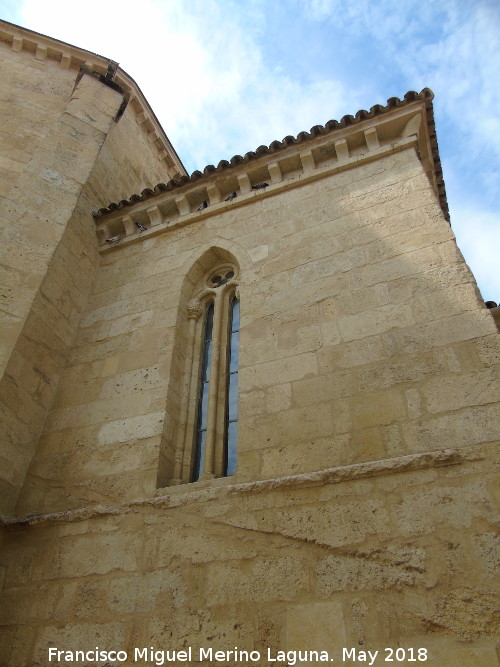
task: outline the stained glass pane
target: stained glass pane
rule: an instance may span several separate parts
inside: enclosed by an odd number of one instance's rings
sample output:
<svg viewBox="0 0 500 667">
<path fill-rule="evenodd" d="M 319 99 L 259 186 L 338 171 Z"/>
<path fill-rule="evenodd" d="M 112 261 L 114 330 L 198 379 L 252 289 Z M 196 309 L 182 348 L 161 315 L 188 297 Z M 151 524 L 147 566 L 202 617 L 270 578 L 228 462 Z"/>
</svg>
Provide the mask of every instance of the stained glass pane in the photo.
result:
<svg viewBox="0 0 500 667">
<path fill-rule="evenodd" d="M 214 309 L 214 305 L 212 303 L 207 310 L 205 326 L 204 340 L 212 340 L 213 318 Z"/>
<path fill-rule="evenodd" d="M 238 416 L 238 374 L 234 373 L 229 376 L 228 403 L 228 420 L 231 421 L 237 420 Z"/>
<path fill-rule="evenodd" d="M 239 300 L 235 299 L 234 298 L 232 306 L 232 320 L 231 331 L 239 331 L 240 325 L 240 304 Z"/>
<path fill-rule="evenodd" d="M 203 383 L 201 390 L 200 412 L 199 417 L 199 429 L 201 430 L 206 428 L 207 420 L 208 398 L 208 382 Z"/>
<path fill-rule="evenodd" d="M 193 476 L 193 481 L 198 480 L 203 473 L 204 465 L 205 443 L 206 439 L 206 431 L 200 431 L 197 433 L 196 450 L 196 456 L 194 465 Z"/>
<path fill-rule="evenodd" d="M 211 358 L 212 354 L 212 340 L 204 342 L 203 358 L 202 377 L 202 382 L 208 382 L 209 378 Z"/>
<path fill-rule="evenodd" d="M 231 422 L 228 424 L 227 435 L 227 464 L 226 475 L 233 475 L 236 469 L 237 439 L 237 422 Z"/>
<path fill-rule="evenodd" d="M 237 372 L 238 368 L 238 364 L 239 338 L 239 332 L 235 332 L 231 334 L 230 347 L 230 358 L 229 371 L 230 373 Z"/>
<path fill-rule="evenodd" d="M 208 406 L 208 399 L 210 368 L 212 352 L 212 336 L 214 305 L 210 304 L 205 317 L 204 336 L 204 340 L 202 350 L 201 373 L 201 381 L 198 399 L 197 427 L 192 480 L 195 481 L 203 474 Z"/>
<path fill-rule="evenodd" d="M 238 401 L 238 360 L 239 338 L 239 313 L 240 315 L 239 301 L 234 297 L 231 306 L 231 311 L 230 340 L 228 366 L 229 368 L 227 392 L 227 413 L 226 430 L 225 451 L 226 469 L 225 474 L 230 475 L 234 474 L 236 467 L 237 437 Z"/>
</svg>

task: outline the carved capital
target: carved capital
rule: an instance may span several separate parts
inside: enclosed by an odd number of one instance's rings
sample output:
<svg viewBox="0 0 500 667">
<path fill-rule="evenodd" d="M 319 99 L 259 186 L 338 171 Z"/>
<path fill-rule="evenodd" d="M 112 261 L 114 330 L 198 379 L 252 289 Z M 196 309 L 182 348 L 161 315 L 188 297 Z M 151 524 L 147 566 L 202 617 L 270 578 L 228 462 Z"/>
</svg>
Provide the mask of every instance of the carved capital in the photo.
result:
<svg viewBox="0 0 500 667">
<path fill-rule="evenodd" d="M 202 304 L 197 300 L 191 300 L 187 306 L 187 313 L 189 319 L 198 319 L 201 315 L 203 311 Z"/>
</svg>

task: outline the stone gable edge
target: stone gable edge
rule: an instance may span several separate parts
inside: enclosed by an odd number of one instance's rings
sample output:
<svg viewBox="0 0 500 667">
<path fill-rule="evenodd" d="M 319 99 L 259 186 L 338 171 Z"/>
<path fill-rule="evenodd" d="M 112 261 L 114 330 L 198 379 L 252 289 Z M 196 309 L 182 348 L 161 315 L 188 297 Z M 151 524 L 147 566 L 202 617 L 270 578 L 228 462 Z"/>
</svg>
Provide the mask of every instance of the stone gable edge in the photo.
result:
<svg viewBox="0 0 500 667">
<path fill-rule="evenodd" d="M 140 128 L 157 147 L 159 160 L 164 160 L 167 167 L 177 172 L 180 177 L 187 174 L 186 170 L 150 105 L 135 80 L 114 61 L 98 54 L 0 19 L 0 44 L 16 52 L 24 51 L 32 54 L 35 59 L 40 62 L 51 62 L 65 69 L 74 69 L 87 74 L 93 73 L 99 77 L 105 76 L 110 66 L 113 72 L 112 82 L 124 90 L 128 97 L 128 104 L 133 110 L 136 121 Z"/>
</svg>

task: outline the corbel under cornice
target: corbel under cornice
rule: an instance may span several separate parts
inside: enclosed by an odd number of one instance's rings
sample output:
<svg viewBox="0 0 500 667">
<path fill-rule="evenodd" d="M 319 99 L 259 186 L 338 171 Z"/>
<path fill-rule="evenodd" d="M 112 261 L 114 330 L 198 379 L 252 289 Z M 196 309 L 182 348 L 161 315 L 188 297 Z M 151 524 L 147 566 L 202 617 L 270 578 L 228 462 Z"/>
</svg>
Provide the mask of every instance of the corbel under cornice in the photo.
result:
<svg viewBox="0 0 500 667">
<path fill-rule="evenodd" d="M 435 169 L 434 148 L 428 122 L 427 99 L 419 98 L 384 113 L 328 131 L 299 138 L 288 145 L 266 149 L 241 159 L 233 164 L 225 163 L 177 182 L 173 181 L 158 186 L 100 211 L 96 216 L 96 228 L 104 253 L 119 245 L 140 241 L 145 238 L 222 212 L 228 208 L 244 206 L 260 198 L 266 198 L 281 192 L 378 159 L 393 153 L 412 148 L 416 151 L 437 197 L 440 201 L 440 182 Z M 227 196 L 234 192 L 238 195 L 234 199 Z M 208 202 L 206 207 L 200 206 L 200 202 Z M 259 189 L 251 189 L 256 185 L 260 185 Z M 447 206 L 443 211 L 447 216 Z"/>
</svg>

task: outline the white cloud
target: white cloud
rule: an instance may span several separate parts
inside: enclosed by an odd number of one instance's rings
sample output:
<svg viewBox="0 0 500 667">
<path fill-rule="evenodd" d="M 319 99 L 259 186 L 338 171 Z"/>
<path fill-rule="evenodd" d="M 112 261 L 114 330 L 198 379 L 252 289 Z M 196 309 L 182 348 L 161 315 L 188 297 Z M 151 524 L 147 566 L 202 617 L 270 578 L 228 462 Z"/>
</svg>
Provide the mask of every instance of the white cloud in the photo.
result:
<svg viewBox="0 0 500 667">
<path fill-rule="evenodd" d="M 65 0 L 25 0 L 23 7 L 23 24 L 119 61 L 121 66 L 136 79 L 188 169 L 198 168 L 254 149 L 259 145 L 294 134 L 337 116 L 347 107 L 357 111 L 355 86 L 348 90 L 332 76 L 327 79 L 304 82 L 267 61 L 257 37 L 265 20 L 265 3 L 253 2 L 242 12 L 234 5 L 214 0 L 191 0 L 188 4 L 166 0 L 143 0 L 140 5 L 109 0 L 103 5 L 97 0 L 87 0 L 76 21 L 68 21 Z"/>
<path fill-rule="evenodd" d="M 442 3 L 431 0 L 359 0 L 354 4 L 335 0 L 274 0 L 286 24 L 273 24 L 268 0 L 254 0 L 244 3 L 227 0 L 140 0 L 88 0 L 76 12 L 68 10 L 67 0 L 23 0 L 21 24 L 119 61 L 121 66 L 136 79 L 188 170 L 194 170 L 293 134 L 383 100 L 393 94 L 428 86 L 434 89 L 437 128 L 452 214 L 452 223 L 467 260 L 474 266 L 476 254 L 487 258 L 474 269 L 483 285 L 483 274 L 496 272 L 489 248 L 498 246 L 498 239 L 481 246 L 480 237 L 498 235 L 498 187 L 500 144 L 500 90 L 498 86 L 500 10 L 495 0 L 477 0 L 472 3 L 452 0 Z M 282 46 L 282 54 L 299 52 L 312 71 L 302 68 L 302 75 L 271 55 L 270 40 Z M 316 60 L 308 61 L 305 36 L 319 39 Z M 364 69 L 352 74 L 353 51 Z M 288 37 L 293 15 L 295 21 L 292 41 Z M 500 285 L 492 289 L 500 297 Z"/>
<path fill-rule="evenodd" d="M 315 20 L 329 21 L 335 26 L 360 37 L 369 35 L 382 44 L 386 57 L 386 64 L 390 63 L 408 82 L 410 87 L 418 90 L 426 86 L 431 87 L 436 95 L 436 112 L 451 126 L 456 138 L 456 156 L 462 156 L 461 168 L 472 159 L 484 158 L 485 151 L 495 159 L 500 158 L 500 120 L 498 116 L 500 105 L 500 88 L 497 83 L 500 69 L 500 7 L 497 2 L 482 0 L 470 3 L 453 0 L 443 3 L 436 3 L 429 0 L 363 0 L 345 5 L 339 0 L 308 0 L 309 17 Z M 482 163 L 477 166 L 487 172 L 491 167 Z"/>
<path fill-rule="evenodd" d="M 497 81 L 500 68 L 500 5 L 494 0 L 481 0 L 471 3 L 454 0 L 442 3 L 425 0 L 362 0 L 346 5 L 339 0 L 309 0 L 307 7 L 311 20 L 326 21 L 359 38 L 373 37 L 380 44 L 386 57 L 385 65 L 392 63 L 395 76 L 402 75 L 410 87 L 418 90 L 426 85 L 434 90 L 437 130 L 448 193 L 452 223 L 459 245 L 475 275 L 485 298 L 498 301 L 500 297 L 500 277 L 496 257 L 500 241 L 500 202 L 499 198 L 500 156 L 500 88 Z"/>
<path fill-rule="evenodd" d="M 454 224 L 453 228 L 456 236 L 458 245 L 466 256 L 466 260 L 474 275 L 485 300 L 492 300 L 498 303 L 500 299 L 500 273 L 498 269 L 498 246 L 500 222 L 500 215 L 475 208 L 471 209 L 465 208 L 458 208 L 452 211 Z"/>
</svg>

